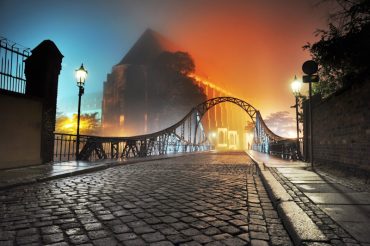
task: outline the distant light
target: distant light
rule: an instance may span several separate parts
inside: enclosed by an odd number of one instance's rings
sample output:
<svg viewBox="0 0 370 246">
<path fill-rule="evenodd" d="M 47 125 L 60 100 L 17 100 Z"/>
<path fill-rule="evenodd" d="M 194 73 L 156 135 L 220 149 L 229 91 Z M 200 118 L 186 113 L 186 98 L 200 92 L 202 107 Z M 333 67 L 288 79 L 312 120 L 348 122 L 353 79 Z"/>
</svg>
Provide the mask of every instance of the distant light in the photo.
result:
<svg viewBox="0 0 370 246">
<path fill-rule="evenodd" d="M 294 131 L 289 130 L 287 133 L 288 136 L 286 137 L 292 138 L 296 138 L 297 137 L 297 133 Z"/>
<path fill-rule="evenodd" d="M 122 126 L 124 125 L 125 117 L 123 114 L 121 116 L 120 114 L 119 121 L 119 125 Z"/>
<path fill-rule="evenodd" d="M 63 127 L 69 129 L 67 128 L 71 128 L 75 126 L 75 124 L 71 123 L 67 123 L 63 125 Z"/>
<path fill-rule="evenodd" d="M 215 139 L 217 135 L 218 134 L 214 132 L 210 132 L 208 136 L 209 136 L 209 139 Z"/>
<path fill-rule="evenodd" d="M 302 82 L 300 80 L 299 81 L 295 75 L 294 81 L 291 84 L 291 88 L 293 93 L 295 96 L 299 96 L 300 95 L 300 91 L 302 87 Z"/>
<path fill-rule="evenodd" d="M 82 87 L 84 86 L 85 81 L 87 77 L 87 73 L 88 73 L 86 69 L 84 67 L 82 63 L 80 67 L 77 71 L 76 69 L 75 77 L 76 75 L 77 86 Z"/>
</svg>

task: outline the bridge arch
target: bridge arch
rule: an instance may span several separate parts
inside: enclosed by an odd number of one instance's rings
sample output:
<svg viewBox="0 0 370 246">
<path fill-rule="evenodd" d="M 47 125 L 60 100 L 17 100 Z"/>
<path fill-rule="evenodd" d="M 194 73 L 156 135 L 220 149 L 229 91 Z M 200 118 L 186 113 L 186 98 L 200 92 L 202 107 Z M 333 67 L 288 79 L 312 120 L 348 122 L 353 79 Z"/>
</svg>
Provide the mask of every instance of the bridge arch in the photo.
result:
<svg viewBox="0 0 370 246">
<path fill-rule="evenodd" d="M 198 129 L 201 120 L 205 113 L 213 107 L 219 104 L 227 102 L 233 103 L 243 109 L 249 116 L 255 126 L 255 128 L 257 135 L 257 139 L 258 137 L 260 142 L 262 138 L 269 138 L 263 141 L 276 141 L 287 140 L 287 138 L 282 137 L 272 132 L 267 126 L 263 120 L 258 110 L 250 104 L 238 98 L 232 97 L 218 97 L 212 98 L 204 102 L 199 104 L 193 109 L 198 113 L 199 119 L 197 119 L 197 124 L 195 129 L 194 142 L 195 144 L 196 140 L 196 133 Z"/>
<path fill-rule="evenodd" d="M 82 160 L 89 160 L 93 158 L 103 159 L 108 158 L 118 158 L 141 157 L 166 154 L 172 151 L 173 153 L 181 152 L 198 151 L 210 149 L 211 145 L 202 125 L 201 120 L 205 113 L 213 107 L 221 103 L 230 102 L 240 107 L 248 114 L 255 126 L 254 135 L 254 149 L 262 152 L 269 153 L 271 145 L 277 149 L 285 148 L 285 142 L 296 142 L 289 139 L 279 136 L 274 133 L 267 127 L 258 110 L 248 103 L 240 99 L 232 97 L 216 97 L 199 104 L 195 107 L 182 119 L 175 124 L 160 131 L 144 135 L 125 137 L 108 137 L 84 136 L 85 142 L 80 152 L 80 156 Z"/>
<path fill-rule="evenodd" d="M 203 117 L 205 113 L 213 107 L 217 105 L 225 102 L 229 102 L 234 104 L 238 106 L 244 110 L 249 116 L 255 125 L 256 121 L 256 117 L 259 111 L 250 104 L 240 99 L 233 97 L 215 97 L 217 98 L 212 98 L 202 103 L 198 104 L 195 108 L 198 112 L 201 119 Z"/>
</svg>

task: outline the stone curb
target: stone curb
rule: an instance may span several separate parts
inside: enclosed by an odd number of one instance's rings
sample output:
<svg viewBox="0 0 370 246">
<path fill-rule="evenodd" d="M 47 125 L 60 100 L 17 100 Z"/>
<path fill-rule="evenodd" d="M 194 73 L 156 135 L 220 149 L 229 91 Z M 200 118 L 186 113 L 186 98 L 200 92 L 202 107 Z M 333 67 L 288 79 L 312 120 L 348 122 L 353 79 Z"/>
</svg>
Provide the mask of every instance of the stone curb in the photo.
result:
<svg viewBox="0 0 370 246">
<path fill-rule="evenodd" d="M 20 182 L 14 183 L 7 185 L 0 185 L 0 191 L 20 186 L 44 182 L 48 181 L 62 178 L 75 176 L 88 173 L 99 171 L 114 167 L 137 163 L 141 162 L 145 162 L 161 160 L 165 159 L 176 158 L 186 155 L 192 154 L 196 154 L 198 152 L 190 152 L 192 153 L 187 153 L 180 155 L 176 155 L 170 156 L 170 155 L 151 158 L 134 159 L 125 161 L 121 161 L 109 162 L 85 168 L 81 170 L 66 172 L 46 177 L 30 178 Z"/>
<path fill-rule="evenodd" d="M 285 189 L 280 183 L 271 173 L 264 163 L 258 161 L 252 156 L 246 152 L 246 153 L 252 160 L 256 165 L 259 171 L 261 179 L 274 205 L 277 210 L 280 217 L 295 245 L 299 245 L 313 243 L 323 243 L 328 242 L 328 238 L 324 234 L 305 212 L 296 204 L 292 198 Z"/>
</svg>

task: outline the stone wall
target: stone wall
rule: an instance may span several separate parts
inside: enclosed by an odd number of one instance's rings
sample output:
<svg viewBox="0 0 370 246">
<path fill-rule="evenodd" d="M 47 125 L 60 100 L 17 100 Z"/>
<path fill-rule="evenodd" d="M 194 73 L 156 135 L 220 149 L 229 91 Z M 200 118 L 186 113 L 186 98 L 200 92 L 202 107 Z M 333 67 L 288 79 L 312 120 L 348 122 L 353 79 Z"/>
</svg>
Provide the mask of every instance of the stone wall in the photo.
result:
<svg viewBox="0 0 370 246">
<path fill-rule="evenodd" d="M 314 151 L 313 156 L 314 162 L 333 166 L 353 172 L 358 173 L 364 172 L 370 174 L 370 105 L 370 82 L 356 84 L 345 90 L 341 91 L 330 97 L 317 103 L 313 102 L 313 135 Z"/>
<path fill-rule="evenodd" d="M 25 61 L 26 90 L 25 94 L 13 92 L 5 90 L 0 90 L 0 169 L 11 168 L 30 165 L 48 163 L 53 161 L 54 151 L 54 135 L 56 111 L 58 80 L 63 56 L 53 42 L 49 40 L 45 40 L 32 50 L 32 54 Z M 2 79 L 12 80 L 2 75 Z"/>
<path fill-rule="evenodd" d="M 38 164 L 42 164 L 41 151 L 41 138 L 42 106 L 41 100 L 31 98 L 18 94 L 13 95 L 10 93 L 6 96 L 3 91 L 0 95 L 0 134 L 1 138 L 0 145 L 0 169 L 12 168 L 17 167 Z"/>
</svg>

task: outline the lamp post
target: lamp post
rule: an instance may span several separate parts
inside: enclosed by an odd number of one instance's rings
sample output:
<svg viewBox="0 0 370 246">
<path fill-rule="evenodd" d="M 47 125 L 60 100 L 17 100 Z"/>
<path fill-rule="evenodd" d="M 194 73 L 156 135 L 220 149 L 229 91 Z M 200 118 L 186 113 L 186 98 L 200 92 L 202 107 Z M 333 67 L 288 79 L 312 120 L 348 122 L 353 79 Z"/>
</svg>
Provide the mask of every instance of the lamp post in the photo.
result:
<svg viewBox="0 0 370 246">
<path fill-rule="evenodd" d="M 79 88 L 79 92 L 78 97 L 79 95 L 78 104 L 78 110 L 77 125 L 76 144 L 76 159 L 77 161 L 80 160 L 79 152 L 80 136 L 79 132 L 80 128 L 80 124 L 81 98 L 84 93 L 84 86 L 87 75 L 87 71 L 83 66 L 83 64 L 81 64 L 80 68 L 76 70 L 75 74 L 78 88 Z"/>
<path fill-rule="evenodd" d="M 295 105 L 291 107 L 295 107 L 296 111 L 296 121 L 297 139 L 297 150 L 298 158 L 300 158 L 300 152 L 299 133 L 299 111 L 298 113 L 299 103 L 300 91 L 302 86 L 302 82 L 297 79 L 297 76 L 295 76 L 293 82 L 291 83 L 291 87 L 293 94 L 295 97 Z"/>
<path fill-rule="evenodd" d="M 304 62 L 302 66 L 302 70 L 306 75 L 303 76 L 303 82 L 305 83 L 309 83 L 309 136 L 310 142 L 309 140 L 310 146 L 310 156 L 311 168 L 314 169 L 314 163 L 313 137 L 313 123 L 312 116 L 313 118 L 312 110 L 313 112 L 312 103 L 312 83 L 319 82 L 319 76 L 317 75 L 318 69 L 318 65 L 315 61 L 311 60 L 307 60 L 309 61 Z"/>
</svg>

